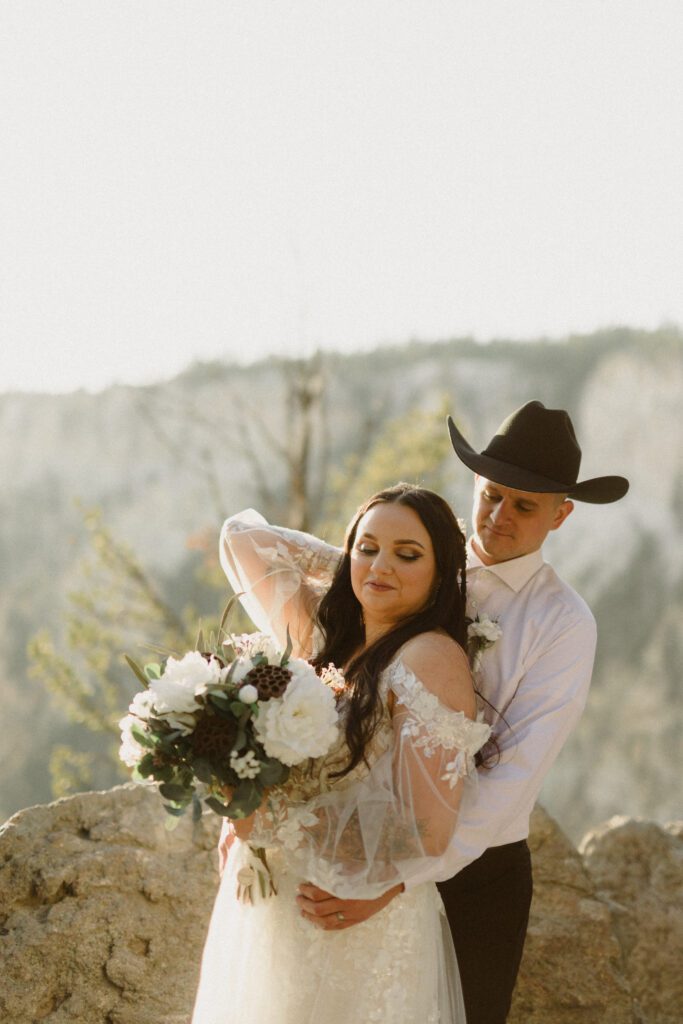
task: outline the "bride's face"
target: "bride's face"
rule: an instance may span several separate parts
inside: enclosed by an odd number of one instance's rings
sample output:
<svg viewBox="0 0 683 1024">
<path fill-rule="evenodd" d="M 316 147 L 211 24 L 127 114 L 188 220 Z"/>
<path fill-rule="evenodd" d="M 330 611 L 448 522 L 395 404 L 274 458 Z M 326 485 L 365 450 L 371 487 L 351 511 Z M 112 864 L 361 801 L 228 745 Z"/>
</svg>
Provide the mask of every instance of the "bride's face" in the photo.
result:
<svg viewBox="0 0 683 1024">
<path fill-rule="evenodd" d="M 432 542 L 428 532 L 416 512 L 408 506 L 395 503 L 379 503 L 371 508 L 359 521 L 350 558 L 351 580 L 353 591 L 363 609 L 366 630 L 387 629 L 422 609 L 429 601 L 435 588 L 436 564 Z"/>
</svg>

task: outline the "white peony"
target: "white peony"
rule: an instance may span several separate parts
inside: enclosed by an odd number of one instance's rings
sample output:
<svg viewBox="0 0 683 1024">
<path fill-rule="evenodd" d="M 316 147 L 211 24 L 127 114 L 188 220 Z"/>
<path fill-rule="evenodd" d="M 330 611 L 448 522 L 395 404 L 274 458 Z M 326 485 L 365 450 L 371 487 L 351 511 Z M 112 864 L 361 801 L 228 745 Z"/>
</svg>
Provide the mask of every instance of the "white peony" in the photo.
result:
<svg viewBox="0 0 683 1024">
<path fill-rule="evenodd" d="M 208 688 L 220 683 L 221 673 L 221 665 L 215 658 L 205 659 L 199 651 L 193 651 L 186 654 L 179 660 L 169 657 L 163 675 L 150 683 L 149 692 L 152 694 L 156 715 L 171 720 L 171 716 L 178 714 L 187 716 L 198 709 L 196 698 L 205 694 Z M 185 724 L 189 724 L 186 717 Z"/>
<path fill-rule="evenodd" d="M 255 730 L 269 757 L 273 757 L 290 766 L 300 763 L 310 757 L 317 757 L 326 754 L 338 736 L 338 715 L 332 691 L 319 679 L 310 665 L 299 659 L 294 659 L 286 666 L 292 673 L 292 678 L 283 697 L 259 703 L 259 717 L 255 722 Z"/>
</svg>

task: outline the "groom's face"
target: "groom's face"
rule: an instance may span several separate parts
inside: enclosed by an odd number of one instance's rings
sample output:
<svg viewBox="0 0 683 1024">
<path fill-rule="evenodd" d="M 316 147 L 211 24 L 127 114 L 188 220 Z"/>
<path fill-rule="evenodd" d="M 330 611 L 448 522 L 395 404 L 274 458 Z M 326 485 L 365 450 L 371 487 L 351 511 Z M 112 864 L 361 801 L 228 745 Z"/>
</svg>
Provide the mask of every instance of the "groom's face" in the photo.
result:
<svg viewBox="0 0 683 1024">
<path fill-rule="evenodd" d="M 472 518 L 474 530 L 473 542 L 478 555 L 485 564 L 494 564 L 526 555 L 540 548 L 549 532 L 560 527 L 573 509 L 573 503 L 561 494 L 527 492 L 507 487 L 476 475 Z"/>
</svg>

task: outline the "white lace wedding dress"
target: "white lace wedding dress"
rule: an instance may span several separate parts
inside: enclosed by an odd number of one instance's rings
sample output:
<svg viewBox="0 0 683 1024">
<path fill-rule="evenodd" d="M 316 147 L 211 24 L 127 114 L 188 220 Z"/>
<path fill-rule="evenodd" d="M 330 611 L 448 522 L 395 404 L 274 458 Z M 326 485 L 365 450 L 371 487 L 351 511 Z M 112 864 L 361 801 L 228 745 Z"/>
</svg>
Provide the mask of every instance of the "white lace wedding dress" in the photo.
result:
<svg viewBox="0 0 683 1024">
<path fill-rule="evenodd" d="M 249 850 L 238 839 L 233 843 L 214 908 L 203 957 L 192 1024 L 466 1024 L 456 960 L 441 900 L 433 882 L 410 886 L 411 879 L 432 863 L 436 872 L 454 829 L 463 786 L 473 767 L 473 755 L 488 737 L 489 729 L 448 706 L 448 695 L 403 662 L 401 651 L 381 676 L 383 712 L 367 761 L 339 780 L 329 774 L 344 762 L 344 744 L 308 770 L 295 770 L 284 790 L 274 793 L 267 810 L 258 813 L 249 843 L 264 847 L 278 895 L 248 905 L 237 900 L 238 876 Z M 316 641 L 310 614 L 340 554 L 305 534 L 270 526 L 251 510 L 226 522 L 221 539 L 221 560 L 233 586 L 258 627 L 270 631 L 281 644 L 288 625 L 301 655 L 309 654 Z M 338 931 L 322 931 L 301 916 L 295 897 L 298 884 L 305 879 L 343 898 L 374 898 L 403 880 L 407 889 L 366 922 Z"/>
</svg>

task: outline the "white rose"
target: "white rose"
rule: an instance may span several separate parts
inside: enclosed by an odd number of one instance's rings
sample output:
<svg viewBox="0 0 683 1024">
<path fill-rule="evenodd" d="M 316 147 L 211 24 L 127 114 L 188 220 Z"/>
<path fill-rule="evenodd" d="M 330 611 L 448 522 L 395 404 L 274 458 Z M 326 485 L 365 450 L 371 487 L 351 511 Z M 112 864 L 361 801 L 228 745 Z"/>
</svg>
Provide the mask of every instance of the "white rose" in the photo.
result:
<svg viewBox="0 0 683 1024">
<path fill-rule="evenodd" d="M 138 718 L 133 715 L 129 714 L 121 719 L 118 724 L 121 730 L 121 745 L 119 751 L 119 758 L 129 767 L 135 767 L 139 762 L 147 751 L 133 736 L 131 732 L 133 725 L 141 726 L 141 724 Z"/>
<path fill-rule="evenodd" d="M 494 643 L 499 639 L 502 634 L 502 630 L 498 623 L 494 621 L 488 616 L 482 616 L 480 620 L 472 622 L 468 627 L 468 635 L 471 637 L 480 637 L 490 644 Z"/>
<path fill-rule="evenodd" d="M 156 712 L 159 717 L 167 717 L 176 713 L 186 714 L 196 711 L 198 707 L 196 697 L 203 695 L 209 687 L 220 683 L 221 664 L 214 658 L 207 660 L 197 650 L 186 654 L 179 660 L 169 657 L 162 677 L 151 682 L 149 690 L 152 695 Z"/>
<path fill-rule="evenodd" d="M 258 691 L 256 687 L 250 684 L 244 684 L 238 692 L 239 700 L 246 704 L 254 703 L 258 698 Z"/>
<path fill-rule="evenodd" d="M 154 702 L 154 696 L 148 688 L 135 694 L 129 706 L 129 713 L 144 721 L 147 721 L 152 714 Z"/>
<path fill-rule="evenodd" d="M 259 716 L 255 724 L 255 730 L 268 755 L 290 766 L 300 763 L 308 758 L 321 756 L 328 752 L 338 735 L 337 723 L 338 716 L 332 691 L 323 684 L 309 664 L 296 659 L 287 666 L 294 674 L 283 697 L 261 703 Z"/>
</svg>

